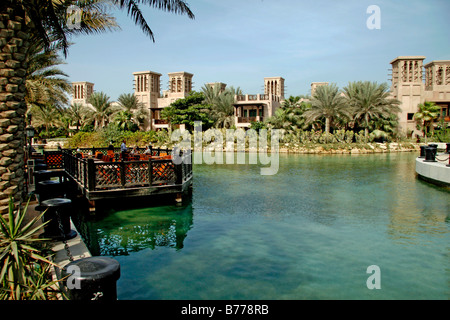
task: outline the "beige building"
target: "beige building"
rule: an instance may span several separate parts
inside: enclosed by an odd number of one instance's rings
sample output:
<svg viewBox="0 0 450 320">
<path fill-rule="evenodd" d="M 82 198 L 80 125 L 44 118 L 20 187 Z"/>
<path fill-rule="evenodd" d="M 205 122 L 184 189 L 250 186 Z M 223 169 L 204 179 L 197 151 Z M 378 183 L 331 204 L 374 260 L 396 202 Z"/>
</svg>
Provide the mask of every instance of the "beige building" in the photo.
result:
<svg viewBox="0 0 450 320">
<path fill-rule="evenodd" d="M 264 78 L 265 88 L 264 94 L 241 95 L 236 96 L 234 105 L 235 111 L 235 124 L 237 128 L 249 128 L 252 122 L 262 122 L 269 117 L 273 116 L 275 112 L 281 105 L 285 99 L 284 95 L 285 93 L 285 79 L 281 77 L 267 77 L 269 78 Z"/>
<path fill-rule="evenodd" d="M 392 96 L 400 101 L 402 110 L 399 116 L 399 121 L 400 129 L 409 135 L 416 134 L 416 123 L 414 119 L 414 115 L 418 110 L 418 105 L 426 101 L 435 103 L 441 107 L 441 114 L 448 123 L 450 120 L 449 108 L 450 102 L 450 60 L 440 61 L 433 61 L 424 65 L 425 56 L 400 56 L 391 61 L 392 69 L 392 79 L 391 92 Z"/>
<path fill-rule="evenodd" d="M 84 81 L 86 82 L 72 82 L 72 90 L 73 88 L 72 97 L 72 104 L 77 103 L 84 105 L 87 105 L 89 97 L 94 93 L 94 83 L 88 82 Z"/>
<path fill-rule="evenodd" d="M 315 92 L 317 87 L 327 85 L 329 85 L 329 82 L 312 82 L 311 85 L 311 96 L 313 96 Z"/>
<path fill-rule="evenodd" d="M 143 105 L 145 109 L 149 111 L 149 121 L 146 125 L 147 129 L 153 130 L 164 129 L 168 129 L 169 125 L 166 120 L 161 119 L 161 113 L 162 109 L 167 107 L 176 100 L 185 98 L 192 91 L 193 83 L 193 74 L 186 72 L 177 72 L 169 73 L 169 90 L 163 91 L 161 96 L 161 78 L 162 74 L 152 71 L 134 72 L 134 94 Z"/>
</svg>

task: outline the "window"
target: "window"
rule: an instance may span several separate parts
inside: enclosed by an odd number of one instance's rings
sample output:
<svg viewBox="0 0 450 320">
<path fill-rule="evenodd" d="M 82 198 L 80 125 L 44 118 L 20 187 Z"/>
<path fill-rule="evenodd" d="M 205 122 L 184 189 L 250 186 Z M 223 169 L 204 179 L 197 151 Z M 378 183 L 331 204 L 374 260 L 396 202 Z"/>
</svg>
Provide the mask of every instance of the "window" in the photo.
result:
<svg viewBox="0 0 450 320">
<path fill-rule="evenodd" d="M 249 115 L 249 117 L 257 117 L 257 110 L 250 110 Z"/>
<path fill-rule="evenodd" d="M 414 113 L 408 113 L 407 116 L 407 120 L 410 121 L 414 120 Z"/>
</svg>

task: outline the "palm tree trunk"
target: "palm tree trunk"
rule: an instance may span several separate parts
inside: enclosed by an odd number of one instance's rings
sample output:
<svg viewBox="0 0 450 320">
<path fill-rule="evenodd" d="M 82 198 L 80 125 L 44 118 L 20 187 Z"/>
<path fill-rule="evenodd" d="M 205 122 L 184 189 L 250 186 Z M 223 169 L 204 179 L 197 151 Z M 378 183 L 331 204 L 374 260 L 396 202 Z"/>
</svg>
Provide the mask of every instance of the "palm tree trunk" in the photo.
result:
<svg viewBox="0 0 450 320">
<path fill-rule="evenodd" d="M 25 172 L 24 149 L 26 141 L 25 130 L 25 116 L 26 112 L 25 95 L 26 56 L 29 48 L 29 28 L 26 24 L 24 18 L 10 8 L 2 8 L 0 12 L 0 130 L 0 150 L 1 154 L 0 165 L 0 214 L 7 213 L 9 196 L 14 199 L 15 205 L 18 205 L 24 200 Z"/>
<path fill-rule="evenodd" d="M 325 132 L 328 134 L 330 131 L 330 119 L 331 118 L 327 117 L 325 119 Z"/>
<path fill-rule="evenodd" d="M 368 138 L 369 122 L 369 118 L 367 112 L 365 115 L 365 142 L 366 143 L 368 142 Z"/>
</svg>

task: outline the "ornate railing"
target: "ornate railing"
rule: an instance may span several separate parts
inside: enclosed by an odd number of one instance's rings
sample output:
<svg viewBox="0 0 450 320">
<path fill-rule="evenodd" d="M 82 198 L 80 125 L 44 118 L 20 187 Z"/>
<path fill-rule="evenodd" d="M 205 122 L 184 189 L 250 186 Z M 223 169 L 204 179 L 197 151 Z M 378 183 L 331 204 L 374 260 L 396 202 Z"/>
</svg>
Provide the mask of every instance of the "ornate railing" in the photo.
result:
<svg viewBox="0 0 450 320">
<path fill-rule="evenodd" d="M 173 150 L 161 149 L 152 149 L 152 156 L 146 160 L 126 161 L 112 159 L 109 161 L 102 161 L 94 156 L 96 155 L 107 153 L 107 148 L 98 149 L 65 149 L 61 151 L 46 152 L 46 159 L 53 162 L 52 169 L 61 168 L 83 188 L 89 191 L 94 191 L 107 190 L 170 185 L 181 185 L 192 178 L 192 156 L 191 151 L 178 151 L 175 155 L 175 161 L 173 158 L 174 154 Z M 80 154 L 84 152 L 93 155 L 85 159 Z M 142 153 L 144 149 L 138 149 Z M 155 157 L 163 157 L 156 160 Z"/>
</svg>

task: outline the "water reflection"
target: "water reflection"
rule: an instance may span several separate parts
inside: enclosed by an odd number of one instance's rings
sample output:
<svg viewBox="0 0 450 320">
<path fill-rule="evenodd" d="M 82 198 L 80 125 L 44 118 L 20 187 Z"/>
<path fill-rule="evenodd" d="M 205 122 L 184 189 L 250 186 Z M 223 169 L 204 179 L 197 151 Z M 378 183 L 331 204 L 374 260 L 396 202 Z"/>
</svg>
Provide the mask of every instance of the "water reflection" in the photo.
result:
<svg viewBox="0 0 450 320">
<path fill-rule="evenodd" d="M 158 247 L 167 247 L 179 250 L 183 248 L 183 244 L 188 232 L 192 228 L 193 220 L 192 203 L 181 206 L 168 206 L 139 208 L 118 211 L 112 210 L 102 215 L 84 222 L 82 233 L 85 241 L 90 250 L 92 255 L 111 256 L 121 256 L 147 249 L 154 249 Z"/>
<path fill-rule="evenodd" d="M 121 265 L 121 277 L 118 283 L 118 299 L 249 299 L 448 299 L 448 235 L 450 204 L 447 192 L 416 179 L 414 169 L 415 154 L 385 154 L 379 155 L 337 156 L 280 155 L 280 169 L 278 175 L 261 177 L 258 165 L 195 165 L 192 203 L 183 207 L 167 206 L 131 210 L 125 202 L 122 208 L 86 223 L 90 250 L 95 255 L 122 256 L 117 258 Z M 383 290 L 368 290 L 366 268 L 374 263 L 382 268 Z M 195 228 L 193 228 L 193 210 L 195 214 Z"/>
<path fill-rule="evenodd" d="M 448 226 L 445 222 L 449 215 L 450 211 L 450 202 L 447 200 L 450 193 L 447 189 L 438 187 L 420 180 L 415 177 L 415 159 L 410 157 L 402 157 L 398 155 L 392 167 L 391 179 L 392 183 L 386 184 L 386 188 L 390 196 L 386 198 L 387 207 L 389 210 L 389 220 L 387 232 L 390 238 L 404 244 L 428 244 L 427 235 L 432 235 L 444 238 L 448 236 Z"/>
</svg>

